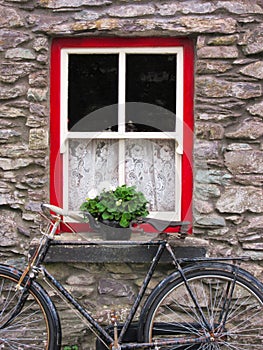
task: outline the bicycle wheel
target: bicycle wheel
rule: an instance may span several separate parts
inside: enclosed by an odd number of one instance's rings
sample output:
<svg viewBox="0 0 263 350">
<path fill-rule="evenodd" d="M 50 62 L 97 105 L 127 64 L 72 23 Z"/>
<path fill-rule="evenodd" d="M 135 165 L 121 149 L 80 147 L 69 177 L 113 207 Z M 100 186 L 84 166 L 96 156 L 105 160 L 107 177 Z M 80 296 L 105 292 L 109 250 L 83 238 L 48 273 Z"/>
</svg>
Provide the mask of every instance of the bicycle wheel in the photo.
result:
<svg viewBox="0 0 263 350">
<path fill-rule="evenodd" d="M 184 350 L 210 349 L 263 350 L 263 329 L 262 325 L 263 313 L 263 293 L 262 284 L 245 271 L 240 269 L 235 284 L 231 265 L 217 263 L 213 264 L 204 264 L 186 269 L 187 280 L 207 322 L 203 320 L 181 277 L 177 274 L 175 278 L 170 278 L 161 290 L 156 289 L 145 308 L 149 310 L 145 317 L 144 342 L 158 342 L 177 338 L 182 344 L 165 345 L 155 346 L 160 350 L 177 349 Z M 208 342 L 200 341 L 194 345 L 189 339 L 195 340 L 206 335 L 210 336 Z"/>
<path fill-rule="evenodd" d="M 41 286 L 35 282 L 32 283 L 28 291 L 29 293 L 25 304 L 20 312 L 11 322 L 7 322 L 17 304 L 21 291 L 16 288 L 21 273 L 13 268 L 6 266 L 0 266 L 0 349 L 10 349 L 15 350 L 28 349 L 55 350 L 60 349 L 60 326 L 58 317 L 53 304 Z"/>
</svg>

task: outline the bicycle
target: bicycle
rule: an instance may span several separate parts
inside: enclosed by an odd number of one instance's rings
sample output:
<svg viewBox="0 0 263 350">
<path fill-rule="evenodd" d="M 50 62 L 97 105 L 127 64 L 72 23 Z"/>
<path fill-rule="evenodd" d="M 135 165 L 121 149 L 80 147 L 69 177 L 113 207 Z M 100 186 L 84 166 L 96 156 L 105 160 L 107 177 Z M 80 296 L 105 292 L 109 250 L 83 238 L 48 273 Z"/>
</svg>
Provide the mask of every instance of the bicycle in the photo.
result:
<svg viewBox="0 0 263 350">
<path fill-rule="evenodd" d="M 116 244 L 143 244 L 156 246 L 156 253 L 124 324 L 119 325 L 116 317 L 112 314 L 112 327 L 106 328 L 97 323 L 88 311 L 80 305 L 68 291 L 52 276 L 42 264 L 51 245 L 57 230 L 65 215 L 77 220 L 81 219 L 78 215 L 65 212 L 60 208 L 45 203 L 42 210 L 52 212 L 51 219 L 44 215 L 49 221 L 36 249 L 24 271 L 5 265 L 0 265 L 0 349 L 36 349 L 55 350 L 60 349 L 62 336 L 59 316 L 55 306 L 49 295 L 37 280 L 40 276 L 57 290 L 60 295 L 88 322 L 89 326 L 106 349 L 117 350 L 147 349 L 158 350 L 178 349 L 182 350 L 207 349 L 263 350 L 263 284 L 239 266 L 245 258 L 209 258 L 177 259 L 168 240 L 161 229 L 161 237 L 147 242 L 116 242 Z M 136 341 L 126 341 L 127 331 L 131 325 L 156 267 L 165 249 L 170 255 L 176 270 L 160 282 L 146 299 L 137 322 Z M 164 228 L 170 225 L 179 227 L 178 237 L 185 235 L 186 222 L 162 222 Z M 154 226 L 158 222 L 146 219 L 140 222 L 149 222 Z M 111 242 L 93 243 L 96 244 L 114 244 Z"/>
</svg>

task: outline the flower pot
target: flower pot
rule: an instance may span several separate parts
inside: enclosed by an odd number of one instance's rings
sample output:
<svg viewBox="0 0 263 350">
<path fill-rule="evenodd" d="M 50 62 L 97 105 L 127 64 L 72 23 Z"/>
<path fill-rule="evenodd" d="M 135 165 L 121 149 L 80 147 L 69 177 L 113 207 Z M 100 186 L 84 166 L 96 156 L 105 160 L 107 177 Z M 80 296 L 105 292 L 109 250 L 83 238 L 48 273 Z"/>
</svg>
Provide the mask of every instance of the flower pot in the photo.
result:
<svg viewBox="0 0 263 350">
<path fill-rule="evenodd" d="M 129 240 L 131 236 L 131 232 L 132 232 L 130 228 L 125 228 L 120 226 L 118 222 L 106 220 L 102 222 L 100 222 L 100 233 L 101 233 L 104 240 L 117 240 L 115 241 Z"/>
<path fill-rule="evenodd" d="M 84 212 L 84 216 L 88 221 L 90 225 L 90 226 L 93 230 L 101 235 L 104 240 L 112 240 L 110 241 L 117 240 L 115 241 L 129 240 L 131 236 L 132 230 L 129 228 L 125 228 L 120 226 L 118 222 L 114 221 L 107 220 L 101 221 L 96 220 L 89 212 Z"/>
</svg>

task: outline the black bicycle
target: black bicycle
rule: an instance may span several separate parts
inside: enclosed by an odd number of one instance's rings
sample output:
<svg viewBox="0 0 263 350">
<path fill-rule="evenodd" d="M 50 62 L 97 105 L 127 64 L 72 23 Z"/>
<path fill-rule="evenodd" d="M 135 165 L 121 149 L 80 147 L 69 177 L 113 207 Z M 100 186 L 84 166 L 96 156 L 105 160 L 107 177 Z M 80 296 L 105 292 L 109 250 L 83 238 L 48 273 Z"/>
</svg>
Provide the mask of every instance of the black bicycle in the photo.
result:
<svg viewBox="0 0 263 350">
<path fill-rule="evenodd" d="M 22 272 L 11 266 L 0 265 L 0 349 L 41 349 L 56 350 L 61 348 L 61 330 L 59 316 L 50 297 L 37 280 L 41 275 L 65 299 L 76 309 L 80 316 L 88 322 L 90 328 L 96 335 L 105 348 L 113 350 L 144 349 L 160 350 L 177 349 L 183 350 L 206 349 L 263 350 L 263 285 L 249 273 L 239 266 L 243 259 L 215 259 L 209 258 L 177 259 L 167 239 L 162 238 L 147 242 L 116 242 L 116 244 L 143 244 L 156 246 L 156 253 L 128 316 L 124 324 L 118 324 L 117 318 L 112 314 L 112 326 L 105 328 L 97 323 L 88 311 L 80 305 L 66 289 L 52 276 L 42 264 L 50 246 L 54 240 L 54 236 L 63 216 L 69 216 L 79 220 L 79 215 L 66 213 L 59 208 L 45 203 L 44 208 L 53 213 L 34 253 L 30 258 L 27 268 Z M 135 341 L 127 341 L 127 334 L 156 267 L 165 249 L 170 255 L 176 270 L 157 285 L 146 300 L 136 324 Z M 178 236 L 185 234 L 185 222 L 170 222 L 162 225 L 179 227 Z M 92 243 L 95 244 L 113 244 L 113 242 Z"/>
</svg>

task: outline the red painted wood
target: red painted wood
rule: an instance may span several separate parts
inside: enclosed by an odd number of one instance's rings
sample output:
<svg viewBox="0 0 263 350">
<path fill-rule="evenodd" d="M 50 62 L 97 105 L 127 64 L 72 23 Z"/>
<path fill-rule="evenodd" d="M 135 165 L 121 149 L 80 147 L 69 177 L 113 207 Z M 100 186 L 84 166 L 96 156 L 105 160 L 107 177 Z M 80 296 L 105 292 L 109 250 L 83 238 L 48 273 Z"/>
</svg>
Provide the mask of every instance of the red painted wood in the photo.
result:
<svg viewBox="0 0 263 350">
<path fill-rule="evenodd" d="M 59 148 L 60 148 L 60 53 L 62 48 L 101 47 L 107 47 L 111 48 L 116 47 L 175 47 L 182 46 L 184 49 L 184 151 L 182 159 L 182 193 L 181 220 L 192 222 L 192 206 L 193 184 L 193 161 L 192 157 L 193 143 L 193 109 L 194 87 L 194 44 L 192 40 L 184 38 L 159 38 L 154 37 L 150 38 L 57 38 L 53 40 L 51 49 L 50 92 L 50 203 L 55 205 L 62 206 L 63 200 L 63 174 L 62 159 Z"/>
<path fill-rule="evenodd" d="M 62 181 L 63 177 L 62 168 L 62 158 L 60 152 L 60 52 L 61 46 L 58 41 L 54 40 L 52 44 L 51 53 L 50 81 L 50 202 L 54 205 L 61 206 L 63 201 L 62 186 L 63 185 Z"/>
<path fill-rule="evenodd" d="M 184 151 L 182 161 L 182 203 L 181 214 L 182 212 L 181 220 L 188 221 L 192 222 L 192 213 L 193 179 L 193 135 L 194 117 L 193 113 L 194 109 L 193 103 L 194 99 L 194 47 L 193 42 L 187 41 L 184 46 Z"/>
</svg>

